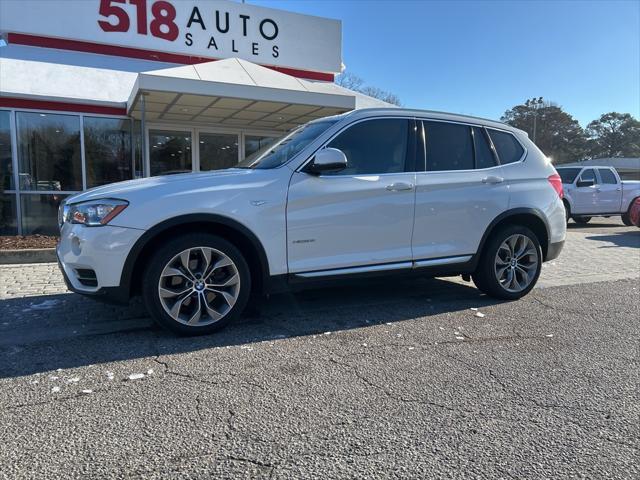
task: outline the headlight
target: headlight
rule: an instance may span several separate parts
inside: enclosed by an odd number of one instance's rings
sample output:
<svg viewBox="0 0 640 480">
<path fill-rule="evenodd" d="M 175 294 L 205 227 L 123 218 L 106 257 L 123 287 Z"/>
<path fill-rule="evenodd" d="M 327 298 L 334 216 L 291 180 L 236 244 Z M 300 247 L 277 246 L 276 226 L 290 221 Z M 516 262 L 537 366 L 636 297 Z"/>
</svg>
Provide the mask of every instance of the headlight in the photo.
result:
<svg viewBox="0 0 640 480">
<path fill-rule="evenodd" d="M 62 223 L 71 222 L 69 223 L 82 224 L 88 226 L 101 226 L 107 224 L 128 206 L 128 202 L 122 200 L 108 199 L 104 199 L 69 205 L 65 204 L 61 205 L 61 219 Z"/>
</svg>

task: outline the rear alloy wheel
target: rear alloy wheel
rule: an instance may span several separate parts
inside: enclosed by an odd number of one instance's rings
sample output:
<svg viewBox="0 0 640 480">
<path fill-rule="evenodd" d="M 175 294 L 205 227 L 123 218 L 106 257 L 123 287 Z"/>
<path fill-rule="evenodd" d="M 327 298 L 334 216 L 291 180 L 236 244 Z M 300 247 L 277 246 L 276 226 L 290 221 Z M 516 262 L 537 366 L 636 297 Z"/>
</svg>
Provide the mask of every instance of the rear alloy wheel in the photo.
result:
<svg viewBox="0 0 640 480">
<path fill-rule="evenodd" d="M 239 251 L 224 239 L 211 235 L 186 235 L 171 242 L 154 256 L 144 278 L 143 291 L 147 308 L 157 322 L 175 332 L 188 335 L 209 333 L 221 328 L 239 315 L 247 304 L 251 282 L 247 264 Z"/>
<path fill-rule="evenodd" d="M 593 218 L 589 216 L 574 216 L 572 217 L 574 221 L 575 222 L 579 224 L 586 224 Z"/>
<path fill-rule="evenodd" d="M 540 275 L 542 260 L 542 252 L 537 236 L 526 227 L 513 225 L 505 227 L 494 234 L 489 241 L 483 253 L 473 278 L 474 282 L 479 289 L 485 293 L 496 298 L 512 300 L 520 298 L 528 293 L 535 285 Z"/>
</svg>

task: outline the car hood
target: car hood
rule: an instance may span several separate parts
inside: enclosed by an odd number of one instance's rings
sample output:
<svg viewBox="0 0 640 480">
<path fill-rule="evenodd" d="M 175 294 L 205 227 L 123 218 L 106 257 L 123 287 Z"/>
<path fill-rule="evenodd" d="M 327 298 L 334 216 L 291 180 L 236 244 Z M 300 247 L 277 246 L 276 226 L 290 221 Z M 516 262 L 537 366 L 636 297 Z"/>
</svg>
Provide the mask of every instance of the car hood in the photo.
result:
<svg viewBox="0 0 640 480">
<path fill-rule="evenodd" d="M 199 173 L 189 173 L 158 176 L 140 179 L 124 181 L 90 189 L 84 192 L 69 197 L 65 202 L 70 204 L 93 200 L 110 198 L 115 199 L 129 200 L 133 197 L 155 193 L 155 191 L 165 193 L 183 190 L 195 190 L 203 188 L 210 190 L 220 189 L 225 190 L 235 187 L 241 188 L 250 179 L 246 177 L 255 177 L 260 176 L 261 170 L 239 169 L 230 169 Z"/>
</svg>

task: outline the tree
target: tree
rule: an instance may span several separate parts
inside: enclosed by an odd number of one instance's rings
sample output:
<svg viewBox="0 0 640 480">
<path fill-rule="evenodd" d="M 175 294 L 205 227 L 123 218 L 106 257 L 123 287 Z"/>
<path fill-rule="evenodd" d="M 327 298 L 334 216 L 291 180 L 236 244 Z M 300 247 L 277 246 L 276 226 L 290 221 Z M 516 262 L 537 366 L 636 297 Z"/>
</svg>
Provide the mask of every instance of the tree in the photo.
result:
<svg viewBox="0 0 640 480">
<path fill-rule="evenodd" d="M 503 114 L 501 121 L 527 132 L 529 137 L 533 139 L 534 121 L 536 129 L 535 143 L 546 155 L 551 157 L 554 164 L 567 163 L 583 159 L 587 152 L 587 140 L 584 130 L 574 118 L 560 107 L 550 102 L 543 102 L 534 104 L 528 103 L 515 106 Z"/>
<path fill-rule="evenodd" d="M 335 82 L 338 85 L 361 93 L 394 105 L 401 106 L 401 99 L 395 94 L 373 86 L 367 86 L 362 78 L 350 72 L 344 72 L 336 77 Z"/>
<path fill-rule="evenodd" d="M 587 127 L 587 134 L 589 138 L 591 156 L 595 158 L 612 157 L 636 157 L 640 156 L 640 122 L 627 113 L 610 112 L 600 116 L 600 118 L 589 123 Z"/>
</svg>

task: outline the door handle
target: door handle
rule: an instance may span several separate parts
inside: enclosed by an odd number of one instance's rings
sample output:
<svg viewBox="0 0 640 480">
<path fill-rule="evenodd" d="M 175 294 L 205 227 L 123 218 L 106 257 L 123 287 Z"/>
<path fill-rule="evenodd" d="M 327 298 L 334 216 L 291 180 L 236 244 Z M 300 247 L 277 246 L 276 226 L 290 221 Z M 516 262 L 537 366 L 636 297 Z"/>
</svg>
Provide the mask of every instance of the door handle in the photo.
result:
<svg viewBox="0 0 640 480">
<path fill-rule="evenodd" d="M 396 182 L 386 186 L 386 190 L 389 191 L 405 191 L 412 190 L 413 188 L 413 184 L 409 183 L 400 182 Z"/>
<path fill-rule="evenodd" d="M 482 179 L 482 183 L 489 184 L 494 184 L 501 183 L 505 180 L 504 179 L 503 177 L 495 176 L 487 176 Z"/>
</svg>

